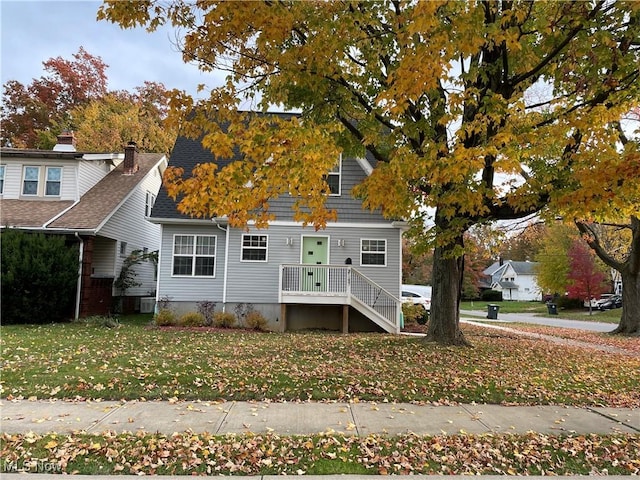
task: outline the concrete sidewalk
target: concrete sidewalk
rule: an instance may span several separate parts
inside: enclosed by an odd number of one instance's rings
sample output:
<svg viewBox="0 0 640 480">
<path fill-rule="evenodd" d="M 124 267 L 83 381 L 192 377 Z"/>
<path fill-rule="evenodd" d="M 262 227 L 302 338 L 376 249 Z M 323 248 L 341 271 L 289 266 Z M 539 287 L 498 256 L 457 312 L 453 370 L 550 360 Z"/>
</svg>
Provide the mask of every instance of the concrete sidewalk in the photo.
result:
<svg viewBox="0 0 640 480">
<path fill-rule="evenodd" d="M 0 403 L 1 431 L 9 433 L 69 433 L 77 431 L 100 433 L 106 431 L 164 433 L 187 431 L 216 434 L 237 433 L 263 433 L 272 432 L 282 435 L 305 435 L 331 431 L 363 436 L 372 433 L 433 435 L 467 433 L 525 433 L 531 431 L 549 434 L 589 434 L 640 433 L 640 409 L 616 408 L 587 408 L 552 406 L 535 406 L 465 405 L 447 406 L 418 405 L 403 403 L 322 403 L 312 402 L 290 403 L 255 402 L 125 402 L 103 401 L 70 402 L 59 400 L 45 400 L 35 401 L 2 399 Z"/>
</svg>

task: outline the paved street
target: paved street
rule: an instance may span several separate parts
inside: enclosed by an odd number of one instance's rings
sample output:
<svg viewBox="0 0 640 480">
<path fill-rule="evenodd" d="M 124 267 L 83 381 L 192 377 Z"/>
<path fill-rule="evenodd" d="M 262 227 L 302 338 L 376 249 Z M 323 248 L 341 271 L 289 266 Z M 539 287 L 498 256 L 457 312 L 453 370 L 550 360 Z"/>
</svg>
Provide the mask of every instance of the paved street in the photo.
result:
<svg viewBox="0 0 640 480">
<path fill-rule="evenodd" d="M 609 332 L 615 329 L 616 324 L 586 321 L 570 320 L 537 316 L 531 314 L 517 313 L 502 313 L 498 312 L 497 320 L 487 319 L 487 311 L 465 310 L 460 310 L 461 317 L 476 319 L 482 318 L 484 322 L 507 323 L 526 323 L 549 326 L 578 329 L 601 332 Z"/>
</svg>

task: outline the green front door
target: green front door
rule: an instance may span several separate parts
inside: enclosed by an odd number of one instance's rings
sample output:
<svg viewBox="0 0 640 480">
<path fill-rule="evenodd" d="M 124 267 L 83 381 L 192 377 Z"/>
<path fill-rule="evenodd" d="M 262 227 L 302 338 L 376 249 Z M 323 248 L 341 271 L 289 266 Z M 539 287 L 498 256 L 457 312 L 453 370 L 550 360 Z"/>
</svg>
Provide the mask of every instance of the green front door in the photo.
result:
<svg viewBox="0 0 640 480">
<path fill-rule="evenodd" d="M 329 241 L 328 237 L 317 237 L 303 237 L 302 244 L 302 263 L 306 265 L 324 265 L 328 264 L 329 254 Z M 303 269 L 302 289 L 305 291 L 313 291 L 324 292 L 327 288 L 327 270 L 324 268 L 315 268 L 310 266 Z"/>
</svg>

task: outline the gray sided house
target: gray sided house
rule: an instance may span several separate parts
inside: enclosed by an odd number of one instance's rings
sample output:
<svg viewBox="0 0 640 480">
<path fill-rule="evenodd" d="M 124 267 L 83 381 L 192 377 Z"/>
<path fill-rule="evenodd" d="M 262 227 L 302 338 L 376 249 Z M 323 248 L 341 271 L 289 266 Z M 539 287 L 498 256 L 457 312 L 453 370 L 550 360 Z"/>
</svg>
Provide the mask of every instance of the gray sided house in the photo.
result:
<svg viewBox="0 0 640 480">
<path fill-rule="evenodd" d="M 166 155 L 136 152 L 135 145 L 127 145 L 124 153 L 93 153 L 76 151 L 73 135 L 66 133 L 58 137 L 58 143 L 53 151 L 2 148 L 0 163 L 0 229 L 15 228 L 23 231 L 65 236 L 68 243 L 74 242 L 79 245 L 80 267 L 74 317 L 81 317 L 112 312 L 114 298 L 121 293 L 113 285 L 120 272 L 124 261 L 134 250 L 152 252 L 160 249 L 160 227 L 145 220 L 148 216 L 162 181 L 162 175 L 167 162 Z M 126 291 L 125 309 L 129 311 L 143 308 L 141 298 L 150 298 L 148 309 L 152 312 L 156 281 L 156 265 L 150 261 L 135 266 L 136 282 L 141 284 Z"/>
<path fill-rule="evenodd" d="M 179 213 L 174 202 L 161 187 L 150 220 L 162 226 L 162 242 L 160 252 L 157 299 L 169 300 L 172 309 L 178 314 L 198 310 L 198 302 L 216 302 L 216 309 L 234 313 L 240 308 L 250 306 L 267 317 L 269 330 L 280 331 L 313 328 L 344 331 L 399 331 L 401 307 L 401 239 L 405 223 L 386 220 L 380 213 L 365 211 L 360 201 L 351 196 L 352 188 L 363 180 L 372 168 L 372 160 L 367 158 L 341 158 L 339 166 L 327 178 L 333 192 L 327 199 L 327 206 L 338 211 L 338 220 L 319 231 L 293 221 L 293 198 L 284 196 L 270 202 L 270 210 L 277 218 L 264 230 L 250 226 L 245 230 L 230 227 L 225 218 L 197 219 Z M 171 154 L 169 165 L 184 168 L 184 172 L 191 172 L 195 165 L 214 161 L 213 155 L 196 140 L 179 136 Z M 239 158 L 215 159 L 220 168 L 231 162 L 243 160 Z"/>
</svg>

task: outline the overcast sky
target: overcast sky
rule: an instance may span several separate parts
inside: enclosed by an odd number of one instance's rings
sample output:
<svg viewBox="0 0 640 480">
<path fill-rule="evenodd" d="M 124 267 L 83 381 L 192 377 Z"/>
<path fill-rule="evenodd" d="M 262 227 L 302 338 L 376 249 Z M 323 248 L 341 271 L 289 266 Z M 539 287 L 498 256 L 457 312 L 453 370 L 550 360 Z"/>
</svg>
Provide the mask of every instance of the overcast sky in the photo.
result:
<svg viewBox="0 0 640 480">
<path fill-rule="evenodd" d="M 81 46 L 91 55 L 100 57 L 107 66 L 108 90 L 131 90 L 147 81 L 162 82 L 168 89 L 177 88 L 195 95 L 199 82 L 211 86 L 219 86 L 223 79 L 223 75 L 203 74 L 193 65 L 185 64 L 175 46 L 175 30 L 169 27 L 150 34 L 143 29 L 124 30 L 108 21 L 96 21 L 96 14 L 101 2 L 85 0 L 64 1 L 48 0 L 31 1 L 27 0 L 0 0 L 1 36 L 1 78 L 3 86 L 8 80 L 17 80 L 26 85 L 45 74 L 42 62 L 55 57 L 71 60 Z"/>
</svg>

